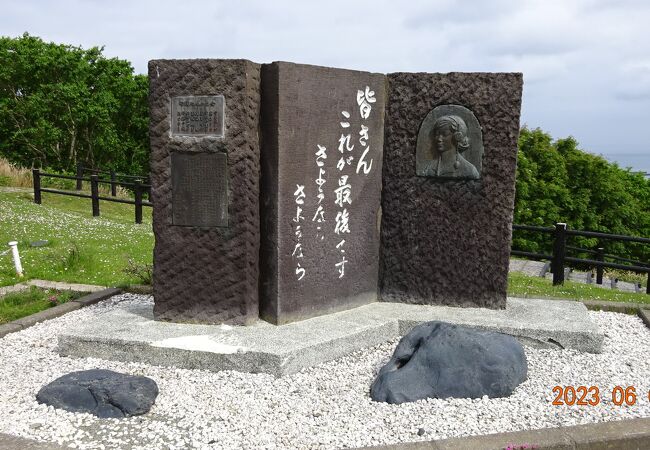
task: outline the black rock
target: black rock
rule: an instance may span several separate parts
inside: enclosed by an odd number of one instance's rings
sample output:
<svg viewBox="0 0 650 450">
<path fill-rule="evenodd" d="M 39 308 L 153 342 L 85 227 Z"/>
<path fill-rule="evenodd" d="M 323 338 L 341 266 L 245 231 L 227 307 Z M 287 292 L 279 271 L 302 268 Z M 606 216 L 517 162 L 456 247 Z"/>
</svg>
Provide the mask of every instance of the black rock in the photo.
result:
<svg viewBox="0 0 650 450">
<path fill-rule="evenodd" d="M 148 413 L 159 392 L 156 382 L 147 377 L 127 375 L 108 370 L 95 369 L 85 371 L 73 372 L 58 378 L 40 389 L 36 397 L 38 402 L 72 412 L 80 412 L 89 413 L 102 418 L 121 418 Z"/>
<path fill-rule="evenodd" d="M 396 404 L 427 398 L 479 398 L 485 395 L 489 397 L 508 397 L 520 383 L 527 379 L 527 364 L 523 347 L 515 338 L 504 334 L 477 330 L 434 320 L 417 326 L 401 339 L 390 361 L 381 369 L 371 387 L 370 395 L 373 400 Z"/>
</svg>

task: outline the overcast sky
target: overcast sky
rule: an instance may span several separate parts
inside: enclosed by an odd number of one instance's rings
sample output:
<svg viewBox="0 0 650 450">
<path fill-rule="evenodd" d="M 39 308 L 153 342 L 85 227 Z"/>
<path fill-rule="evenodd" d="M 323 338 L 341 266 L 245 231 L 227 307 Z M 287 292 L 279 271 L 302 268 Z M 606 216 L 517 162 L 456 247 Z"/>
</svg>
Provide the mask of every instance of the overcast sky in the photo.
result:
<svg viewBox="0 0 650 450">
<path fill-rule="evenodd" d="M 384 1 L 324 0 L 318 1 L 166 0 L 58 0 L 2 0 L 0 34 L 15 37 L 26 31 L 49 41 L 88 47 L 103 44 L 105 55 L 128 59 L 138 73 L 146 73 L 147 60 L 161 58 L 243 58 L 262 63 L 278 60 L 387 73 L 391 72 L 508 71 L 524 72 L 522 124 L 541 128 L 556 137 L 574 136 L 584 150 L 605 154 L 650 154 L 650 1 L 646 0 L 476 0 Z"/>
</svg>

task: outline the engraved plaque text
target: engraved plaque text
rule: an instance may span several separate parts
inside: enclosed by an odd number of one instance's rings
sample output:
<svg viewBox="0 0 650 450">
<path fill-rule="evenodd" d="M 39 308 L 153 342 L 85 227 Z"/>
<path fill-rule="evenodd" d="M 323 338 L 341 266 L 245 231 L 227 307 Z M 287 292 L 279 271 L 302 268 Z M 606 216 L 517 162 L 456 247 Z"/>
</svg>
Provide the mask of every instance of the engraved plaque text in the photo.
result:
<svg viewBox="0 0 650 450">
<path fill-rule="evenodd" d="M 223 95 L 217 95 L 215 96 L 187 96 L 173 97 L 171 103 L 171 128 L 173 136 L 205 136 L 224 137 L 224 99 Z"/>
<path fill-rule="evenodd" d="M 173 152 L 171 156 L 172 202 L 172 224 L 180 226 L 207 227 L 228 227 L 228 176 L 227 155 L 223 153 L 189 153 Z"/>
</svg>

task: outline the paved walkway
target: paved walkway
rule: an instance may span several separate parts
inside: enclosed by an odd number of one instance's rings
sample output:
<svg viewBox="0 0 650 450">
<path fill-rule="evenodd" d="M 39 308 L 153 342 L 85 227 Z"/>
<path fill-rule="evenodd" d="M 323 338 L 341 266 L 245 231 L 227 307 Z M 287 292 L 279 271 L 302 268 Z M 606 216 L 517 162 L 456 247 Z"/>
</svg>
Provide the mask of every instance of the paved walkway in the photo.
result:
<svg viewBox="0 0 650 450">
<path fill-rule="evenodd" d="M 628 292 L 645 292 L 644 287 L 640 287 L 634 283 L 622 281 L 617 281 L 603 276 L 603 285 L 596 284 L 595 275 L 590 272 L 575 271 L 566 267 L 565 272 L 565 279 L 571 281 L 587 284 L 591 284 L 594 286 L 609 289 L 615 289 Z M 511 259 L 509 270 L 512 272 L 520 272 L 530 276 L 537 276 L 552 279 L 552 275 L 550 272 L 550 262 L 535 261 L 520 259 Z"/>
<path fill-rule="evenodd" d="M 530 430 L 429 441 L 412 442 L 382 446 L 366 447 L 357 450 L 493 450 L 533 448 L 540 450 L 566 450 L 595 448 L 604 449 L 636 450 L 650 447 L 650 418 L 640 418 L 573 426 Z M 9 450 L 61 450 L 68 448 L 54 443 L 40 442 L 0 432 L 0 449 Z M 118 430 L 125 425 L 117 420 L 113 427 Z"/>
<path fill-rule="evenodd" d="M 32 285 L 43 289 L 54 289 L 60 291 L 68 290 L 78 292 L 96 292 L 107 288 L 106 287 L 93 285 L 69 283 L 34 279 L 25 282 L 10 286 L 0 287 L 0 297 L 10 293 L 23 291 L 29 289 Z"/>
<path fill-rule="evenodd" d="M 33 194 L 33 188 L 27 187 L 14 187 L 0 186 L 0 192 L 7 193 L 13 193 L 32 192 Z"/>
</svg>

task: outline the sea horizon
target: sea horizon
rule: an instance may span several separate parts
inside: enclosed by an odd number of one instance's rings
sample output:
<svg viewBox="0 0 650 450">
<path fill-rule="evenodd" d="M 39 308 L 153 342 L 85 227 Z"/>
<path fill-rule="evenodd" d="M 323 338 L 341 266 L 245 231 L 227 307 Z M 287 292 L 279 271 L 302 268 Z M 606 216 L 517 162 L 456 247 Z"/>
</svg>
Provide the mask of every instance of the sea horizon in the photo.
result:
<svg viewBox="0 0 650 450">
<path fill-rule="evenodd" d="M 624 169 L 629 167 L 632 172 L 644 172 L 650 175 L 650 151 L 646 153 L 604 153 L 598 154 L 610 162 L 614 162 Z"/>
</svg>

